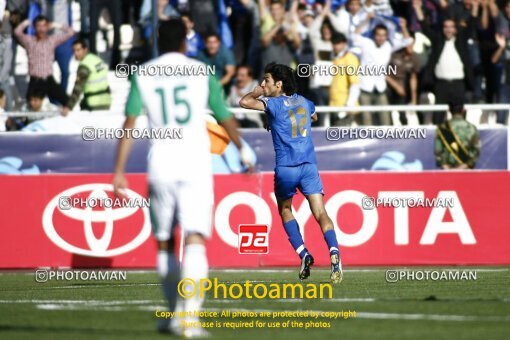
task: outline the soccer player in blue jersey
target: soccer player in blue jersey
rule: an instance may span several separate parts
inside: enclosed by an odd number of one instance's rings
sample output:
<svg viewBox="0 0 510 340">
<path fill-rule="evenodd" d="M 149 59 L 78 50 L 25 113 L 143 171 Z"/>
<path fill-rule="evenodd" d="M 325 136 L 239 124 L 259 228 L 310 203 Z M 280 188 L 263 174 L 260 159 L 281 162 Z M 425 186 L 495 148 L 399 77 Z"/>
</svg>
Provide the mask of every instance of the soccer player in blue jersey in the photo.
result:
<svg viewBox="0 0 510 340">
<path fill-rule="evenodd" d="M 317 121 L 314 103 L 296 93 L 297 87 L 293 69 L 282 64 L 270 63 L 265 68 L 263 82 L 240 100 L 240 105 L 244 108 L 259 110 L 265 112 L 267 116 L 267 128 L 271 131 L 276 157 L 274 184 L 275 193 L 282 222 L 292 246 L 301 259 L 299 278 L 303 280 L 310 276 L 310 268 L 314 263 L 314 259 L 305 246 L 298 224 L 292 212 L 292 199 L 298 188 L 308 200 L 311 211 L 316 220 L 320 225 L 329 251 L 331 262 L 331 282 L 336 283 L 341 282 L 343 276 L 338 244 L 332 221 L 326 212 L 323 199 L 323 187 L 318 171 L 313 142 L 311 136 L 311 121 Z"/>
</svg>

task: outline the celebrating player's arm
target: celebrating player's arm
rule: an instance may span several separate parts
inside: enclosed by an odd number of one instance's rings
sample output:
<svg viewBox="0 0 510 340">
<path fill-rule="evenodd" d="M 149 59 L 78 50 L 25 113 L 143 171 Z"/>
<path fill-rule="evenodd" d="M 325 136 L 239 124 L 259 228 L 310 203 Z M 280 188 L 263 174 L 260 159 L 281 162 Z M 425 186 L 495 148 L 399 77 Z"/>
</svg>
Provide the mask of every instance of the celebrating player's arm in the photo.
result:
<svg viewBox="0 0 510 340">
<path fill-rule="evenodd" d="M 242 97 L 239 103 L 240 106 L 247 109 L 252 109 L 265 112 L 266 107 L 266 103 L 259 98 L 261 96 L 265 93 L 261 85 L 254 87 L 254 90 L 248 93 Z M 268 132 L 270 129 L 266 116 L 263 116 L 263 126 Z"/>
<path fill-rule="evenodd" d="M 254 88 L 254 90 L 248 93 L 242 97 L 239 103 L 241 107 L 248 109 L 252 109 L 261 111 L 265 111 L 265 103 L 261 100 L 258 98 L 264 94 L 264 92 L 263 88 L 259 85 Z"/>
<path fill-rule="evenodd" d="M 260 98 L 264 93 L 264 88 L 259 85 L 252 91 L 248 93 L 242 97 L 239 103 L 240 106 L 247 109 L 251 109 L 266 112 L 266 102 Z M 318 117 L 316 112 L 312 112 L 310 118 L 313 122 L 317 121 Z M 269 132 L 270 129 L 268 125 L 267 126 L 267 121 L 265 121 L 264 126 Z"/>
</svg>

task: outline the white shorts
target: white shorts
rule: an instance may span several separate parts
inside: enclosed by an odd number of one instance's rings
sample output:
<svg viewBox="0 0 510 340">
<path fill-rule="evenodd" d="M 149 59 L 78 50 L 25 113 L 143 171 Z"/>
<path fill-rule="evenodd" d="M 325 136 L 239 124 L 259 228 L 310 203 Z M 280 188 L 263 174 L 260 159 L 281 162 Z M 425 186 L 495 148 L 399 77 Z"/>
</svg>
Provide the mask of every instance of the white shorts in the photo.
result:
<svg viewBox="0 0 510 340">
<path fill-rule="evenodd" d="M 192 180 L 164 181 L 160 181 L 152 179 L 149 184 L 150 208 L 152 227 L 155 236 L 158 241 L 167 241 L 173 236 L 173 227 L 178 224 L 185 235 L 193 233 L 201 233 L 205 238 L 209 238 L 211 234 L 212 211 L 214 201 L 212 175 Z"/>
</svg>

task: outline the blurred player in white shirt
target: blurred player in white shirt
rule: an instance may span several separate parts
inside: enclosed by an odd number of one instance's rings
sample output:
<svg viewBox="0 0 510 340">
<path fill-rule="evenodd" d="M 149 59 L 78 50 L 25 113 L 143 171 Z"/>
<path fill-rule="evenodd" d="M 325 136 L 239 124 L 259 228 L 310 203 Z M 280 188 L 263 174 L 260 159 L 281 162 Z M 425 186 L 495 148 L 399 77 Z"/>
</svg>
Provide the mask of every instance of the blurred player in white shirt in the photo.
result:
<svg viewBox="0 0 510 340">
<path fill-rule="evenodd" d="M 181 76 L 160 74 L 155 76 L 143 75 L 139 73 L 131 78 L 131 88 L 125 110 L 126 118 L 123 129 L 134 129 L 136 119 L 145 107 L 148 116 L 149 126 L 153 129 L 163 129 L 182 128 L 182 139 L 153 139 L 149 160 L 148 173 L 151 217 L 154 233 L 158 243 L 157 270 L 163 282 L 163 290 L 169 304 L 170 311 L 182 310 L 193 313 L 201 309 L 204 300 L 197 295 L 191 298 L 177 301 L 177 286 L 180 278 L 189 278 L 198 282 L 208 276 L 208 265 L 206 253 L 205 240 L 211 235 L 211 222 L 213 203 L 213 183 L 209 136 L 206 127 L 205 115 L 208 107 L 213 111 L 213 115 L 224 128 L 232 141 L 239 148 L 242 161 L 246 166 L 250 166 L 246 150 L 242 148 L 235 120 L 228 111 L 224 102 L 221 86 L 213 75 L 185 75 Z M 184 24 L 178 19 L 160 22 L 158 40 L 161 56 L 148 62 L 145 66 L 151 65 L 166 66 L 205 65 L 184 55 L 186 48 L 186 30 Z M 124 174 L 125 167 L 132 144 L 132 140 L 126 137 L 120 140 L 117 156 L 113 183 L 116 195 L 122 196 L 127 184 Z M 187 337 L 205 336 L 206 332 L 200 328 L 181 329 L 180 323 L 165 322 L 158 325 L 160 331 L 182 334 Z M 174 224 L 179 224 L 184 235 L 184 257 L 181 274 L 174 252 L 173 228 Z M 198 318 L 189 317 L 186 322 L 198 321 Z"/>
</svg>

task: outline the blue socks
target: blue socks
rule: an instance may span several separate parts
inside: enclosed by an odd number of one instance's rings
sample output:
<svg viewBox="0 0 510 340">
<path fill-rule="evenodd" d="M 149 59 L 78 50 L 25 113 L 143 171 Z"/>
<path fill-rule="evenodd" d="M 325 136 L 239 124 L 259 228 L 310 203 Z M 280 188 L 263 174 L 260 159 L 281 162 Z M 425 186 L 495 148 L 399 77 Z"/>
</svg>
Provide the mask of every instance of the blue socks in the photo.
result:
<svg viewBox="0 0 510 340">
<path fill-rule="evenodd" d="M 306 255 L 307 251 L 304 244 L 299 228 L 298 222 L 294 219 L 283 224 L 285 230 L 288 237 L 289 241 L 294 249 L 298 255 L 302 258 Z"/>
<path fill-rule="evenodd" d="M 339 254 L 338 243 L 336 237 L 335 231 L 333 230 L 329 230 L 325 233 L 324 234 L 324 238 L 328 247 L 330 254 L 331 255 L 335 254 Z"/>
<path fill-rule="evenodd" d="M 300 256 L 301 260 L 308 252 L 304 245 L 303 239 L 299 229 L 299 226 L 296 220 L 294 219 L 283 224 L 285 230 L 288 237 L 289 241 L 296 252 Z M 330 230 L 324 233 L 324 238 L 329 250 L 330 255 L 339 254 L 339 250 L 336 235 L 334 230 Z"/>
</svg>

